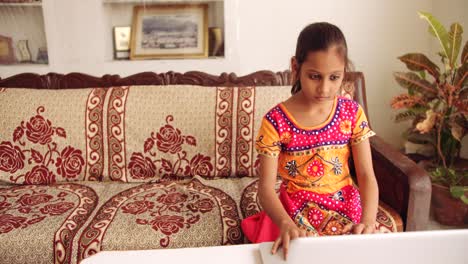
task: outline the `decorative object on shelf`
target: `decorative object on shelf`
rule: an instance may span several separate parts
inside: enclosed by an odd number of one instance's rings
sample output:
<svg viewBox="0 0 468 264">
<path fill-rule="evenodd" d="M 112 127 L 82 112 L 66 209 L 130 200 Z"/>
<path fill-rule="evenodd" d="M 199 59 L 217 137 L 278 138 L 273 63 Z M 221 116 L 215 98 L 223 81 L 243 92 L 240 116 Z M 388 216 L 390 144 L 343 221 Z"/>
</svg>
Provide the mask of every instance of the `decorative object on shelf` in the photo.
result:
<svg viewBox="0 0 468 264">
<path fill-rule="evenodd" d="M 16 45 L 17 49 L 17 54 L 18 62 L 31 62 L 32 60 L 32 58 L 28 43 L 28 40 L 19 40 Z"/>
<path fill-rule="evenodd" d="M 31 3 L 40 3 L 43 1 L 41 0 L 0 0 L 0 4 L 4 3 L 9 4 L 14 4 Z"/>
<path fill-rule="evenodd" d="M 468 42 L 466 42 L 461 54 L 460 62 L 457 61 L 462 42 L 463 27 L 458 23 L 453 23 L 449 31 L 435 18 L 431 14 L 420 12 L 419 15 L 429 23 L 429 31 L 437 38 L 442 50 L 438 53 L 444 66 L 440 68 L 422 53 L 409 53 L 398 58 L 413 72 L 402 73 L 398 72 L 394 74 L 398 83 L 409 91 L 393 98 L 392 105 L 393 109 L 405 109 L 396 116 L 396 121 L 413 120 L 410 135 L 424 140 L 433 147 L 435 155 L 420 163 L 431 174 L 432 182 L 432 207 L 435 219 L 439 222 L 446 225 L 459 225 L 468 224 L 468 171 L 467 160 L 460 158 L 461 141 L 468 131 Z M 451 203 L 446 202 L 451 199 Z"/>
<path fill-rule="evenodd" d="M 208 51 L 207 4 L 172 4 L 168 5 L 135 6 L 133 17 L 130 57 L 132 59 L 182 58 L 194 58 L 207 57 Z"/>
<path fill-rule="evenodd" d="M 224 49 L 223 34 L 221 28 L 217 27 L 210 27 L 209 30 L 209 56 L 223 56 L 224 54 Z"/>
<path fill-rule="evenodd" d="M 14 51 L 12 44 L 12 39 L 9 37 L 0 35 L 0 64 L 11 64 L 15 62 L 16 62 Z"/>
<path fill-rule="evenodd" d="M 36 59 L 36 63 L 48 64 L 48 52 L 46 47 L 42 47 L 38 48 L 37 58 Z"/>
<path fill-rule="evenodd" d="M 114 27 L 113 31 L 114 35 L 112 36 L 114 36 L 113 41 L 114 39 L 114 58 L 117 59 L 129 59 L 130 45 L 131 28 L 132 27 L 128 26 L 119 27 L 121 26 L 117 27 Z"/>
</svg>

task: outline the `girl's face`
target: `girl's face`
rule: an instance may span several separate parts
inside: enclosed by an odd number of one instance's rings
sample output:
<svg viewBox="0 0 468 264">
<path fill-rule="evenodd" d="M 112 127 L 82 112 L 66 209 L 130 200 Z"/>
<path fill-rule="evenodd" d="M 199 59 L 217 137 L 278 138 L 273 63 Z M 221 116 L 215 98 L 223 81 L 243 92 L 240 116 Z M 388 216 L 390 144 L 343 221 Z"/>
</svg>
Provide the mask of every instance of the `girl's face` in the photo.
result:
<svg viewBox="0 0 468 264">
<path fill-rule="evenodd" d="M 342 83 L 344 76 L 345 62 L 343 56 L 337 52 L 335 46 L 325 51 L 319 51 L 309 52 L 304 62 L 301 66 L 298 74 L 302 89 L 298 92 L 302 96 L 309 102 L 322 103 L 333 101 Z M 292 62 L 293 74 L 297 73 L 298 66 L 297 61 L 293 58 Z"/>
</svg>

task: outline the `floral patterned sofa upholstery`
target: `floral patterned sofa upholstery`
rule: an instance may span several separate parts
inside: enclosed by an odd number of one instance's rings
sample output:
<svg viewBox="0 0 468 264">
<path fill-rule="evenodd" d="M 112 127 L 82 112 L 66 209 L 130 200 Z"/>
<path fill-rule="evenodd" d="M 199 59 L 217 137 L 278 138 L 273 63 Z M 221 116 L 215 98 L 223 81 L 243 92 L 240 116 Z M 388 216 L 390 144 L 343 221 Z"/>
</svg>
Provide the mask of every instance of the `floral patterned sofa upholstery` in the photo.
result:
<svg viewBox="0 0 468 264">
<path fill-rule="evenodd" d="M 262 71 L 242 77 L 224 74 L 215 76 L 199 72 L 158 74 L 143 73 L 124 78 L 114 75 L 106 75 L 101 78 L 75 73 L 64 75 L 50 73 L 46 75 L 20 74 L 0 81 L 0 263 L 78 263 L 83 259 L 100 251 L 213 246 L 247 243 L 240 228 L 241 219 L 260 211 L 256 195 L 258 179 L 254 176 L 258 158 L 254 148 L 254 139 L 264 113 L 290 94 L 290 73 Z M 421 228 L 426 208 L 412 208 L 416 198 L 426 202 L 427 191 L 424 184 L 427 176 L 411 162 L 377 138 L 372 142 L 375 167 L 381 191 L 381 201 L 378 216 L 378 229 L 383 232 L 394 232 Z M 351 73 L 342 90 L 343 95 L 355 97 L 365 105 L 364 80 L 361 73 Z"/>
</svg>

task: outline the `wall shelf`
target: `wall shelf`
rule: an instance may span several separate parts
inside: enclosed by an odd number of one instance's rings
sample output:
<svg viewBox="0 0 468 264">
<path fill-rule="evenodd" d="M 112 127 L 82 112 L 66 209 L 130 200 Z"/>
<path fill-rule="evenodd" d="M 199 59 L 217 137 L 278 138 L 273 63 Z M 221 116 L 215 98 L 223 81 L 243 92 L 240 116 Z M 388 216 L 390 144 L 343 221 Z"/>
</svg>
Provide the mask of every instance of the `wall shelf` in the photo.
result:
<svg viewBox="0 0 468 264">
<path fill-rule="evenodd" d="M 12 59 L 0 59 L 0 64 L 4 65 L 27 64 L 37 62 L 43 64 L 48 64 L 47 44 L 45 32 L 44 16 L 41 1 L 37 2 L 13 3 L 0 3 L 0 35 L 3 36 L 3 43 L 4 51 L 3 58 L 14 58 Z"/>
</svg>

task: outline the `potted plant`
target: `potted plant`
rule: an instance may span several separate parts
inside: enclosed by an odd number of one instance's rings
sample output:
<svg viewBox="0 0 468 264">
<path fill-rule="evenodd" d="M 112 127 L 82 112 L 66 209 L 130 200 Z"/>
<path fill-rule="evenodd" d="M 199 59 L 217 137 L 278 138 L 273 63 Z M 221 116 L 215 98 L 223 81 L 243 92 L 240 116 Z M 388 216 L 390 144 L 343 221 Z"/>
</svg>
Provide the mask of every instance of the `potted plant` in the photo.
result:
<svg viewBox="0 0 468 264">
<path fill-rule="evenodd" d="M 438 41 L 442 50 L 438 53 L 442 66 L 438 66 L 422 53 L 410 53 L 397 58 L 407 65 L 406 66 L 411 72 L 395 72 L 394 76 L 399 85 L 407 89 L 407 92 L 394 97 L 391 103 L 392 108 L 400 111 L 396 116 L 396 122 L 408 120 L 413 121 L 410 130 L 406 135 L 409 140 L 426 143 L 432 147 L 434 154 L 424 163 L 432 178 L 432 207 L 435 218 L 438 222 L 448 225 L 462 225 L 468 223 L 468 168 L 466 164 L 468 160 L 460 159 L 461 140 L 468 132 L 468 75 L 467 71 L 468 63 L 468 42 L 466 42 L 459 58 L 462 40 L 463 27 L 458 23 L 453 23 L 449 31 L 435 18 L 429 13 L 419 12 L 420 17 L 429 23 L 429 31 Z"/>
</svg>

